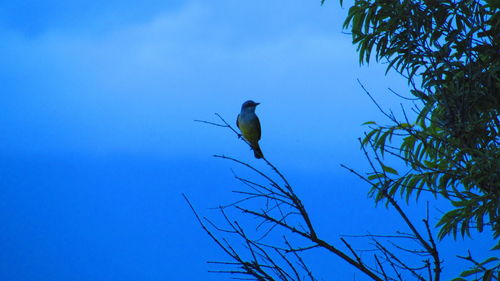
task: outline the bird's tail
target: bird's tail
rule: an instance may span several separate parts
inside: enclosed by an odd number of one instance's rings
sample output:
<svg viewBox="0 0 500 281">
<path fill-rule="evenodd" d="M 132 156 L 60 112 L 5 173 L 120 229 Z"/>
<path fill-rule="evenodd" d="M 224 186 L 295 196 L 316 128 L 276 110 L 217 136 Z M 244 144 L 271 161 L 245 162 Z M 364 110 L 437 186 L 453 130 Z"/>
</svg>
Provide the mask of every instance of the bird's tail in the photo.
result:
<svg viewBox="0 0 500 281">
<path fill-rule="evenodd" d="M 253 148 L 255 158 L 260 159 L 264 157 L 263 153 L 262 152 L 258 143 L 254 145 L 252 145 L 252 150 Z"/>
</svg>

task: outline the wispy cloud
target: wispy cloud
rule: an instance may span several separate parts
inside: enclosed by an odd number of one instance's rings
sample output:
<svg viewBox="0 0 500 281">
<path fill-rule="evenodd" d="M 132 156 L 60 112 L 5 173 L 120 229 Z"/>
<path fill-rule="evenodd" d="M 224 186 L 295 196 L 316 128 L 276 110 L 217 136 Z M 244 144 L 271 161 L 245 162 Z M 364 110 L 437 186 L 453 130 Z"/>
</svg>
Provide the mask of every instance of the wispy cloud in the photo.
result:
<svg viewBox="0 0 500 281">
<path fill-rule="evenodd" d="M 6 84 L 8 96 L 1 99 L 12 107 L 3 122 L 22 127 L 18 129 L 11 128 L 3 146 L 12 149 L 102 151 L 129 150 L 148 150 L 175 153 L 181 146 L 190 147 L 186 151 L 196 150 L 197 141 L 191 120 L 208 116 L 217 111 L 232 118 L 237 112 L 242 101 L 252 98 L 263 102 L 262 114 L 266 128 L 278 128 L 281 134 L 267 137 L 268 145 L 282 142 L 279 136 L 289 138 L 299 127 L 309 136 L 307 129 L 332 126 L 325 118 L 342 119 L 349 110 L 344 104 L 352 104 L 353 94 L 345 94 L 355 87 L 353 73 L 358 70 L 357 59 L 347 36 L 326 31 L 300 19 L 280 29 L 272 30 L 273 37 L 258 29 L 252 34 L 242 34 L 241 30 L 252 31 L 252 27 L 221 20 L 222 11 L 204 2 L 194 1 L 174 11 L 167 11 L 145 21 L 102 32 L 88 32 L 54 29 L 34 38 L 6 31 L 2 49 L 9 55 L 2 62 L 13 80 Z M 207 131 L 207 140 L 220 141 L 213 131 Z M 335 130 L 324 130 L 326 140 L 336 134 Z M 361 121 L 353 117 L 356 127 Z M 314 141 L 314 137 L 308 137 L 306 142 Z M 274 17 L 286 18 L 285 13 Z"/>
</svg>

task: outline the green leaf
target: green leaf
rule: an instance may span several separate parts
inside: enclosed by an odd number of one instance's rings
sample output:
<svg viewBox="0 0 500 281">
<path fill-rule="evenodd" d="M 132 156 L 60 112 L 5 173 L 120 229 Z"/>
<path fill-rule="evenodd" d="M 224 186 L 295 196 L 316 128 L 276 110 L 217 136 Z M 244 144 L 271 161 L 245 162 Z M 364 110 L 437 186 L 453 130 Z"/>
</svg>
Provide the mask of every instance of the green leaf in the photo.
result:
<svg viewBox="0 0 500 281">
<path fill-rule="evenodd" d="M 374 129 L 367 133 L 361 143 L 362 145 L 363 146 L 367 144 L 371 139 L 374 134 L 378 132 L 381 132 L 376 129 Z"/>
<path fill-rule="evenodd" d="M 483 266 L 488 263 L 495 261 L 497 261 L 500 259 L 496 257 L 491 257 L 489 258 L 484 261 L 480 263 L 480 265 L 484 265 Z"/>
<path fill-rule="evenodd" d="M 474 269 L 467 270 L 462 272 L 460 276 L 465 277 L 475 274 L 479 272 L 481 272 L 481 270 L 477 268 L 472 268 Z"/>
<path fill-rule="evenodd" d="M 482 214 L 478 214 L 476 217 L 476 225 L 477 223 L 476 227 L 479 232 L 482 232 L 483 230 L 483 216 Z"/>
<path fill-rule="evenodd" d="M 398 175 L 400 174 L 393 168 L 389 166 L 387 166 L 383 164 L 382 163 L 382 167 L 383 171 L 384 171 L 391 174 Z"/>
<path fill-rule="evenodd" d="M 368 180 L 372 180 L 382 178 L 386 177 L 385 176 L 385 175 L 381 173 L 375 173 L 377 174 L 373 174 L 368 176 Z"/>
</svg>

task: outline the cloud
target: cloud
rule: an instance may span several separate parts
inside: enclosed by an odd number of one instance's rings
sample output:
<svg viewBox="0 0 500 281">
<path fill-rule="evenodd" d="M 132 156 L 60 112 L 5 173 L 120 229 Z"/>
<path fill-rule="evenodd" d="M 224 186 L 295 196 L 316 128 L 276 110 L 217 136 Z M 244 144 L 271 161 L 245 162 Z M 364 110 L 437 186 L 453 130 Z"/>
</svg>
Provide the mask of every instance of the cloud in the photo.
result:
<svg viewBox="0 0 500 281">
<path fill-rule="evenodd" d="M 193 1 L 179 9 L 162 13 L 140 23 L 135 22 L 106 32 L 86 32 L 62 29 L 49 30 L 35 38 L 3 30 L 7 40 L 2 47 L 9 56 L 2 61 L 12 79 L 5 87 L 12 93 L 2 101 L 12 106 L 2 123 L 10 122 L 8 135 L 4 140 L 4 149 L 27 150 L 70 150 L 94 153 L 105 153 L 111 151 L 132 151 L 173 154 L 180 153 L 196 153 L 216 148 L 222 142 L 227 142 L 226 136 L 213 128 L 201 128 L 192 119 L 209 119 L 217 111 L 232 121 L 242 101 L 251 98 L 263 102 L 260 113 L 264 122 L 264 138 L 269 148 L 293 151 L 298 144 L 311 148 L 327 145 L 346 130 L 356 131 L 363 120 L 360 116 L 355 116 L 346 121 L 345 116 L 363 103 L 356 102 L 354 76 L 358 70 L 357 57 L 347 36 L 335 35 L 301 19 L 294 23 L 261 33 L 261 28 L 254 29 L 242 21 L 235 25 L 232 20 L 224 21 L 220 16 L 226 12 L 202 2 Z M 276 21 L 276 15 L 270 19 L 263 19 L 262 22 Z M 205 142 L 199 142 L 201 135 Z"/>
<path fill-rule="evenodd" d="M 51 0 L 40 1 L 34 0 L 24 0 L 22 1 L 9 1 L 0 6 L 0 24 L 25 36 L 35 38 L 47 32 L 47 30 L 86 31 L 98 32 L 114 30 L 117 27 L 129 24 L 140 22 L 152 17 L 165 10 L 173 10 L 179 7 L 185 1 L 177 0 L 162 1 L 160 0 L 145 0 L 141 1 L 125 0 L 94 1 L 80 0 L 65 1 Z"/>
</svg>

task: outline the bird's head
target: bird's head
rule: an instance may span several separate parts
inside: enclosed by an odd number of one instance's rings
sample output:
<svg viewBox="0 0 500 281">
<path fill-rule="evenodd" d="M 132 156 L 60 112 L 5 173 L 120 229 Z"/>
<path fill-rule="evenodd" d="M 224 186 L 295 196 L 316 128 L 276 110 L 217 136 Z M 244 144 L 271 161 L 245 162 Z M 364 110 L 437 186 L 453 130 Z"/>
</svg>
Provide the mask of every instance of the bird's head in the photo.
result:
<svg viewBox="0 0 500 281">
<path fill-rule="evenodd" d="M 251 100 L 249 100 L 245 102 L 242 105 L 242 111 L 253 110 L 251 111 L 255 110 L 256 106 L 260 104 L 261 103 L 257 103 Z"/>
</svg>

